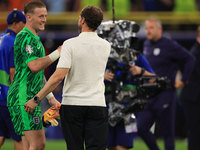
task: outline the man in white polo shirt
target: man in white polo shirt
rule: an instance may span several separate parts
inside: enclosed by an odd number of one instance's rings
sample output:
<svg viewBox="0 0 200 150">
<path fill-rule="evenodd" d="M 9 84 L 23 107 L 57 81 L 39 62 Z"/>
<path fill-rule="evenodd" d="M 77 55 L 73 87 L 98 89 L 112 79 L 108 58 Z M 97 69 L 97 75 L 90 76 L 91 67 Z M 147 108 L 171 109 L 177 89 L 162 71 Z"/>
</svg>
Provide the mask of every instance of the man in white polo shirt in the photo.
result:
<svg viewBox="0 0 200 150">
<path fill-rule="evenodd" d="M 56 70 L 49 80 L 40 92 L 36 95 L 40 101 L 50 92 L 54 90 L 57 85 L 65 78 L 63 90 L 63 97 L 60 112 L 62 129 L 67 145 L 68 150 L 84 150 L 84 143 L 87 150 L 105 150 L 107 145 L 108 129 L 108 115 L 104 95 L 104 73 L 110 50 L 110 43 L 99 37 L 95 32 L 95 31 L 103 19 L 103 13 L 98 7 L 92 6 L 87 6 L 82 9 L 79 19 L 78 24 L 80 31 L 80 36 L 65 41 L 63 44 L 59 61 Z M 37 104 L 32 98 L 25 105 L 26 112 L 32 113 Z"/>
</svg>

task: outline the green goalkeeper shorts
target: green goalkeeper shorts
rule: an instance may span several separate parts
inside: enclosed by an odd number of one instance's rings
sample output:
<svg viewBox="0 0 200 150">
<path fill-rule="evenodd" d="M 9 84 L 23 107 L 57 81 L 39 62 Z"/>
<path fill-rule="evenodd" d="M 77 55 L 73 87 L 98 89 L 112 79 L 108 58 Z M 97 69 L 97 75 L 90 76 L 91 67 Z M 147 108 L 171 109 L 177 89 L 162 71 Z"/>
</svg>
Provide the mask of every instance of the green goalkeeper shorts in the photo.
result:
<svg viewBox="0 0 200 150">
<path fill-rule="evenodd" d="M 38 106 L 34 109 L 33 114 L 29 114 L 29 113 L 25 111 L 24 106 L 13 106 L 9 107 L 8 107 L 10 114 L 14 127 L 16 134 L 20 135 L 24 135 L 23 131 L 32 130 L 38 130 L 43 129 L 43 126 L 41 118 L 41 111 L 40 106 Z"/>
</svg>

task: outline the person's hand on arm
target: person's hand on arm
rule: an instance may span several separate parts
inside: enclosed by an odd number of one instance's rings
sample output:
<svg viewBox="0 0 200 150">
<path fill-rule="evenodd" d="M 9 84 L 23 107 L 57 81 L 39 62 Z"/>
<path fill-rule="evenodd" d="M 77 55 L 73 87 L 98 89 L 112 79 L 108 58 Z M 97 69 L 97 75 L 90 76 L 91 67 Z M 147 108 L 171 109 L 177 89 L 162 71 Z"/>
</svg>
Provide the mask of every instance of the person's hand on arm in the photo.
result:
<svg viewBox="0 0 200 150">
<path fill-rule="evenodd" d="M 132 72 L 133 75 L 137 75 L 146 76 L 155 76 L 155 74 L 153 73 L 151 73 L 146 70 L 145 69 L 138 66 L 137 66 L 130 64 L 129 63 L 130 67 L 129 71 Z"/>
<path fill-rule="evenodd" d="M 132 72 L 133 75 L 140 75 L 142 71 L 142 68 L 137 66 L 135 66 L 131 64 L 130 65 L 129 63 L 130 67 L 129 71 Z"/>
<path fill-rule="evenodd" d="M 178 70 L 176 76 L 174 86 L 176 89 L 182 89 L 183 88 L 185 84 L 184 83 L 181 79 L 182 79 L 182 71 L 180 70 Z"/>
<path fill-rule="evenodd" d="M 104 75 L 104 80 L 107 80 L 111 82 L 114 76 L 114 74 L 110 71 L 106 71 Z"/>
<path fill-rule="evenodd" d="M 53 75 L 51 76 L 43 88 L 36 95 L 39 99 L 40 102 L 46 95 L 54 90 L 62 81 L 69 71 L 69 69 L 67 68 L 57 68 Z M 33 111 L 38 104 L 34 100 L 34 98 L 30 99 L 32 100 L 27 101 L 25 105 L 24 104 L 25 111 L 31 113 L 29 114 L 33 114 Z M 57 106 L 55 106 L 57 103 L 58 102 L 54 99 L 49 99 L 49 103 L 57 108 Z"/>
<path fill-rule="evenodd" d="M 59 52 L 60 53 L 61 53 L 62 45 L 57 48 L 57 49 Z"/>
<path fill-rule="evenodd" d="M 178 89 L 182 89 L 184 86 L 184 82 L 180 80 L 175 80 L 174 87 Z"/>
</svg>

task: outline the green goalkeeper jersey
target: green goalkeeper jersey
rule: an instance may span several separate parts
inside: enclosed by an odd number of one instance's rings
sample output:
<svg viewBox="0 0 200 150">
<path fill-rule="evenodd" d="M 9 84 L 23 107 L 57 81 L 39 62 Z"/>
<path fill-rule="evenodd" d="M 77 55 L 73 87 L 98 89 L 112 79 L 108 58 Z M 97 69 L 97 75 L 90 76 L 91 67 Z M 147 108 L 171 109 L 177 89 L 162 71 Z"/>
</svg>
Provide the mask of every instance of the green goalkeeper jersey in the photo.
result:
<svg viewBox="0 0 200 150">
<path fill-rule="evenodd" d="M 11 106 L 24 105 L 29 100 L 34 97 L 34 95 L 38 93 L 42 88 L 43 84 L 43 80 L 44 70 L 34 73 L 30 70 L 27 64 L 31 61 L 32 61 L 40 57 L 44 57 L 45 55 L 45 51 L 41 41 L 39 37 L 33 34 L 28 28 L 25 28 L 19 32 L 16 37 L 14 44 L 14 58 L 16 73 L 15 71 L 14 79 L 13 83 L 10 86 L 8 93 L 7 102 L 7 106 Z"/>
</svg>

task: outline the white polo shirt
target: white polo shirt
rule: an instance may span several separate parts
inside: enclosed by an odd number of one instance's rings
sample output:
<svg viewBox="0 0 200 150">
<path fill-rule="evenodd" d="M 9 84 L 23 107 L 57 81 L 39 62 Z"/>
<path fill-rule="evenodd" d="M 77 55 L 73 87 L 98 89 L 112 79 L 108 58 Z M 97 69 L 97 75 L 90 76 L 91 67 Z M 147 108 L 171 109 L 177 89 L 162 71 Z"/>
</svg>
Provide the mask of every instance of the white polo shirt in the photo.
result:
<svg viewBox="0 0 200 150">
<path fill-rule="evenodd" d="M 106 66 L 107 61 L 110 53 L 111 46 L 109 42 L 101 38 L 94 32 L 82 32 L 79 36 L 65 41 L 63 44 L 60 57 L 57 68 L 68 68 L 70 69 L 64 80 L 63 93 L 62 104 L 67 105 L 90 106 L 105 106 L 106 108 L 104 93 L 105 88 L 104 83 L 104 74 Z"/>
</svg>

